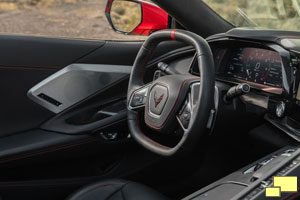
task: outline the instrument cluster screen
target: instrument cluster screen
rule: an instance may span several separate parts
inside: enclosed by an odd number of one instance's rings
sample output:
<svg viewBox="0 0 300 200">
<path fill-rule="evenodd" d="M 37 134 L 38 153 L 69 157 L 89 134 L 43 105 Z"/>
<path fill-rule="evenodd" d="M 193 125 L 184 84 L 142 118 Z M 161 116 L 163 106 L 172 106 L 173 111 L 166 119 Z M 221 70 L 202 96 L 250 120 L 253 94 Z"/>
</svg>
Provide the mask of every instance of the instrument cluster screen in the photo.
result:
<svg viewBox="0 0 300 200">
<path fill-rule="evenodd" d="M 230 55 L 229 60 L 225 68 L 225 76 L 237 79 L 256 84 L 259 84 L 268 86 L 282 88 L 282 61 L 280 56 L 277 52 L 269 50 L 257 48 L 237 48 L 239 49 L 234 49 Z"/>
</svg>

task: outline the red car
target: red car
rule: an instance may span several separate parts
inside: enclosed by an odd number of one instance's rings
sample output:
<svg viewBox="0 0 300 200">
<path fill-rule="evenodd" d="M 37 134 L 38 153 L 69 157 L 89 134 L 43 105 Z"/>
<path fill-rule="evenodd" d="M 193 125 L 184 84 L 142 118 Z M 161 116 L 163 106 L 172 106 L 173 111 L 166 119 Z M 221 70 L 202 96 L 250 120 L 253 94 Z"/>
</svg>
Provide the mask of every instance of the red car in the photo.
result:
<svg viewBox="0 0 300 200">
<path fill-rule="evenodd" d="M 0 116 L 0 199 L 60 200 L 151 200 L 182 199 L 186 200 L 271 199 L 281 199 L 290 200 L 299 198 L 300 152 L 300 22 L 300 2 L 296 0 L 237 1 L 233 0 L 164 0 L 142 1 L 134 0 L 82 1 L 72 0 L 52 1 L 38 0 L 34 1 L 22 1 L 0 2 L 0 79 L 1 83 Z"/>
</svg>

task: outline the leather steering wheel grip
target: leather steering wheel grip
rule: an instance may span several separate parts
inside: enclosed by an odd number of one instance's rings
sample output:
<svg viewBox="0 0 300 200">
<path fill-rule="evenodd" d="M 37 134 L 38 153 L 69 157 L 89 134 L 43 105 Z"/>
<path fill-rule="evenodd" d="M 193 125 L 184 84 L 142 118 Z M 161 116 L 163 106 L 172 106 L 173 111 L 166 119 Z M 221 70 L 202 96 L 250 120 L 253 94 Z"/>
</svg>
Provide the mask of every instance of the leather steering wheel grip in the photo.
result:
<svg viewBox="0 0 300 200">
<path fill-rule="evenodd" d="M 171 156 L 188 153 L 198 144 L 201 138 L 209 129 L 206 128 L 211 109 L 213 108 L 214 96 L 215 79 L 214 75 L 215 71 L 213 58 L 210 47 L 206 40 L 194 33 L 187 31 L 186 30 L 174 30 L 163 30 L 155 32 L 149 36 L 140 49 L 133 66 L 129 82 L 128 89 L 127 102 L 129 103 L 132 94 L 136 89 L 140 88 L 144 85 L 143 78 L 147 64 L 155 49 L 160 42 L 170 40 L 174 40 L 182 42 L 189 45 L 191 45 L 196 49 L 199 70 L 201 75 L 200 80 L 200 85 L 199 100 L 194 110 L 188 131 L 184 133 L 178 144 L 174 147 L 168 147 L 158 143 L 145 135 L 140 128 L 138 113 L 132 110 L 128 107 L 128 121 L 129 129 L 133 137 L 136 141 L 147 149 L 162 156 Z"/>
</svg>

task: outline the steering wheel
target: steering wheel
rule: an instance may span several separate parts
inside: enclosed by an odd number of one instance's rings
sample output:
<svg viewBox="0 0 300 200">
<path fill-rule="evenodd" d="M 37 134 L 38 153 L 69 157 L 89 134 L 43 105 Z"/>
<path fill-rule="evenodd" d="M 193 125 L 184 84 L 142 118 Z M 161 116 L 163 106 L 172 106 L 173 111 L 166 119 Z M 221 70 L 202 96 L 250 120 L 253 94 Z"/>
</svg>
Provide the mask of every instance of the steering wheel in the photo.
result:
<svg viewBox="0 0 300 200">
<path fill-rule="evenodd" d="M 203 135 L 207 132 L 211 122 L 211 115 L 214 109 L 215 82 L 214 73 L 214 64 L 211 50 L 207 42 L 200 36 L 188 31 L 175 29 L 173 30 L 164 30 L 153 33 L 145 41 L 139 51 L 134 63 L 129 81 L 127 98 L 128 120 L 129 129 L 133 138 L 139 143 L 147 149 L 162 156 L 171 156 L 188 152 L 196 146 Z M 154 50 L 161 41 L 176 40 L 193 46 L 196 51 L 200 77 L 187 74 L 176 74 L 163 76 L 146 85 L 143 80 L 145 73 L 146 66 Z M 144 121 L 146 125 L 160 134 L 165 134 L 173 131 L 176 124 L 178 122 L 183 130 L 183 134 L 180 140 L 175 146 L 171 147 L 161 144 L 143 133 L 141 128 L 140 115 L 144 111 Z"/>
</svg>

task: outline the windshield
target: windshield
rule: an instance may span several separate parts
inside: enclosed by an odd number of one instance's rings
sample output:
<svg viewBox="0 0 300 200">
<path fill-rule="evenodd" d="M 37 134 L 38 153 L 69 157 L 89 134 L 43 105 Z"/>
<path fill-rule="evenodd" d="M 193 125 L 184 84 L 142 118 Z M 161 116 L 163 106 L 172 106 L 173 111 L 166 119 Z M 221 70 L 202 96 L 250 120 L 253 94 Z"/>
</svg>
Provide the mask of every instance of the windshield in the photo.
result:
<svg viewBox="0 0 300 200">
<path fill-rule="evenodd" d="M 257 27 L 269 29 L 292 30 L 300 30 L 300 0 L 203 0 L 204 2 L 222 17 L 229 22 L 235 26 L 240 27 Z"/>
</svg>

